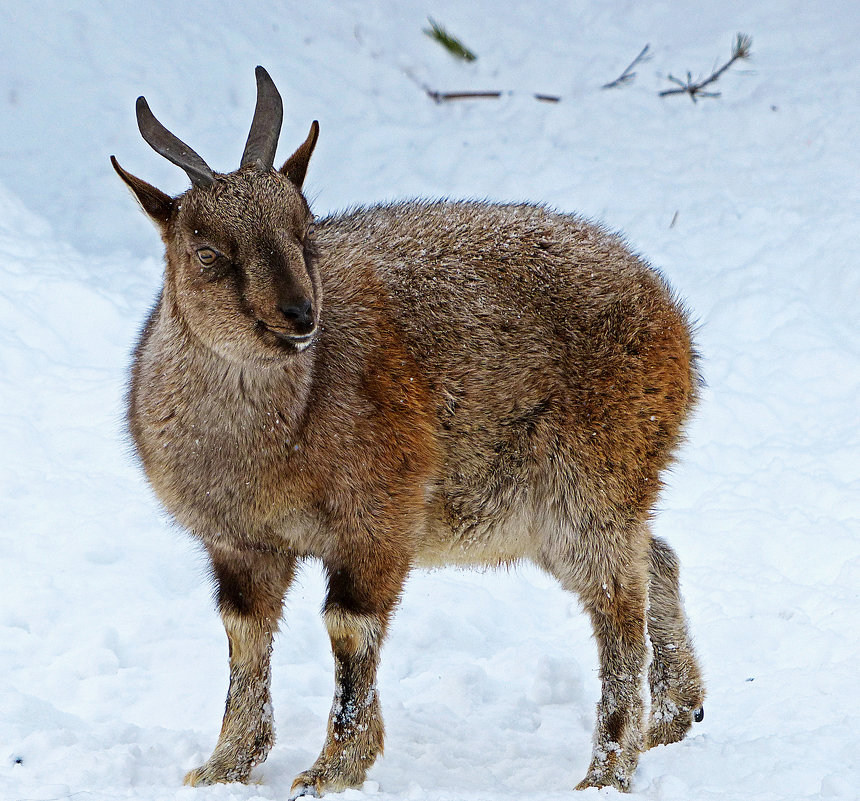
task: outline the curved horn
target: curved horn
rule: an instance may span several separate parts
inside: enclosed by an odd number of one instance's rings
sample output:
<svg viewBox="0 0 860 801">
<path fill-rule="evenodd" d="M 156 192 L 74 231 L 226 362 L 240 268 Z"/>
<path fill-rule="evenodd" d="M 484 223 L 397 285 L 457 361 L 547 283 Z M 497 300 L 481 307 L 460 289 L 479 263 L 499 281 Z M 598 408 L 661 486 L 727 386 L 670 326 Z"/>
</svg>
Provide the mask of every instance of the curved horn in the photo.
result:
<svg viewBox="0 0 860 801">
<path fill-rule="evenodd" d="M 201 157 L 187 145 L 166 129 L 153 115 L 144 97 L 140 96 L 137 101 L 136 108 L 138 125 L 141 133 L 146 142 L 158 153 L 184 170 L 194 186 L 201 187 L 210 186 L 214 180 L 214 173 Z"/>
<path fill-rule="evenodd" d="M 282 99 L 269 74 L 262 66 L 257 66 L 255 71 L 257 83 L 257 100 L 255 112 L 241 162 L 241 166 L 254 165 L 266 171 L 272 169 L 282 122 L 283 110 Z"/>
</svg>

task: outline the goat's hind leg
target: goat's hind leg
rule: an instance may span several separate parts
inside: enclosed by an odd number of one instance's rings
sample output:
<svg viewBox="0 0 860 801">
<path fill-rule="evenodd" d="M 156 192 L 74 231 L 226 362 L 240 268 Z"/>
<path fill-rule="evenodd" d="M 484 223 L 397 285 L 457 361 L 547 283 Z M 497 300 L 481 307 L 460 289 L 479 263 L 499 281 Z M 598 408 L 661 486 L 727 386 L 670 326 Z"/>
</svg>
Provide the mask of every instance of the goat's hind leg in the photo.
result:
<svg viewBox="0 0 860 801">
<path fill-rule="evenodd" d="M 598 702 L 592 759 L 586 777 L 576 788 L 612 786 L 621 791 L 627 791 L 642 748 L 642 719 L 643 715 L 642 682 L 646 662 L 645 625 L 646 593 L 644 583 L 632 575 L 603 583 L 604 599 L 587 603 L 599 649 L 601 684 L 601 698 Z"/>
<path fill-rule="evenodd" d="M 648 630 L 654 655 L 649 669 L 649 683 L 651 695 L 651 709 L 645 741 L 646 748 L 679 741 L 683 738 L 693 723 L 702 719 L 704 690 L 700 669 L 690 641 L 679 591 L 679 568 L 676 554 L 665 542 L 652 537 L 649 556 L 649 597 Z"/>
<path fill-rule="evenodd" d="M 576 789 L 609 786 L 627 792 L 642 749 L 643 689 L 646 660 L 647 542 L 632 529 L 633 533 L 608 527 L 601 531 L 583 533 L 573 553 L 552 561 L 550 568 L 565 588 L 578 594 L 591 619 L 598 648 L 601 683 L 601 696 L 597 709 L 592 759 L 586 776 Z"/>
<path fill-rule="evenodd" d="M 214 576 L 218 583 L 218 601 L 229 644 L 230 680 L 222 727 L 216 747 L 207 762 L 186 774 L 185 785 L 205 785 L 222 782 L 246 782 L 254 766 L 264 761 L 274 742 L 274 732 L 270 691 L 272 639 L 281 613 L 283 597 L 294 575 L 295 558 L 281 553 L 210 548 Z"/>
</svg>

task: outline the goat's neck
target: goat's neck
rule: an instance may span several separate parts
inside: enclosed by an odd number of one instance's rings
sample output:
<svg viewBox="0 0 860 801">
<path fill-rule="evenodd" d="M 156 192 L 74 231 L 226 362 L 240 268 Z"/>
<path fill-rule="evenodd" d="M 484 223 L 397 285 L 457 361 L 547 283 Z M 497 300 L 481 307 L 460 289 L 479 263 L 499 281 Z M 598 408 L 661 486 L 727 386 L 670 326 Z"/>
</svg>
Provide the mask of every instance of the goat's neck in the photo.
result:
<svg viewBox="0 0 860 801">
<path fill-rule="evenodd" d="M 183 384 L 193 384 L 203 403 L 219 405 L 229 415 L 242 410 L 247 414 L 264 414 L 277 413 L 283 423 L 295 430 L 301 427 L 313 383 L 315 356 L 314 346 L 301 353 L 286 355 L 284 359 L 267 362 L 252 358 L 242 361 L 225 358 L 200 341 L 191 330 L 166 292 L 161 308 L 155 322 L 151 340 L 153 361 L 149 366 L 163 373 L 170 371 L 175 374 L 167 379 L 172 383 L 180 379 Z"/>
</svg>

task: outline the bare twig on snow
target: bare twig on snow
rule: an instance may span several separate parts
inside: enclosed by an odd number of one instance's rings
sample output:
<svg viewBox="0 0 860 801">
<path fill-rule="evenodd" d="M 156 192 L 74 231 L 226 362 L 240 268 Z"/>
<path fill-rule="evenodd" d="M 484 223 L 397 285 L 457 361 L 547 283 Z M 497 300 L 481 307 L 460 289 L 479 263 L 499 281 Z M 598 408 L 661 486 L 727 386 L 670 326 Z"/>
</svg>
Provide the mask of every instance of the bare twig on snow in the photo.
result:
<svg viewBox="0 0 860 801">
<path fill-rule="evenodd" d="M 650 59 L 648 52 L 650 45 L 647 43 L 636 57 L 625 69 L 619 77 L 612 81 L 603 85 L 601 89 L 607 89 L 619 87 L 627 84 L 633 81 L 637 73 L 632 69 L 638 64 Z"/>
<path fill-rule="evenodd" d="M 701 97 L 709 97 L 713 98 L 721 96 L 721 92 L 707 92 L 702 90 L 719 79 L 736 61 L 750 59 L 752 39 L 747 34 L 738 33 L 733 48 L 731 58 L 708 77 L 698 82 L 693 81 L 689 71 L 685 82 L 671 75 L 667 76 L 669 80 L 678 85 L 678 88 L 664 90 L 658 94 L 662 97 L 677 94 L 688 94 L 694 103 Z"/>
<path fill-rule="evenodd" d="M 425 90 L 428 96 L 437 103 L 455 100 L 480 99 L 496 99 L 502 96 L 502 91 L 471 91 L 449 92 L 440 92 L 427 88 Z"/>
</svg>

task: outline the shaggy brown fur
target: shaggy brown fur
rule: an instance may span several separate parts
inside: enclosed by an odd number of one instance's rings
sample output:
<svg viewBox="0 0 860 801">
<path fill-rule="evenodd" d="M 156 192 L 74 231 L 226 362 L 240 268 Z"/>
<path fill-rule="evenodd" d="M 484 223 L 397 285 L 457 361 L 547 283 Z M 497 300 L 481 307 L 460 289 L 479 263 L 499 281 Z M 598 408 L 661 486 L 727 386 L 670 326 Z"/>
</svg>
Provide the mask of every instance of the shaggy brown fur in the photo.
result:
<svg viewBox="0 0 860 801">
<path fill-rule="evenodd" d="M 221 734 L 211 759 L 185 777 L 190 785 L 246 779 L 274 743 L 269 688 L 272 639 L 298 559 L 320 558 L 330 581 L 324 614 L 335 658 L 336 692 L 325 743 L 317 761 L 294 781 L 294 796 L 358 786 L 384 745 L 376 677 L 380 646 L 407 574 L 416 565 L 507 563 L 527 559 L 545 568 L 580 599 L 590 615 L 599 649 L 602 686 L 591 766 L 580 786 L 628 787 L 641 749 L 682 739 L 703 700 L 703 687 L 679 598 L 677 559 L 668 545 L 650 536 L 648 520 L 697 389 L 688 321 L 661 278 L 613 236 L 577 217 L 535 206 L 461 202 L 413 202 L 367 208 L 315 221 L 300 189 L 316 137 L 315 130 L 279 172 L 253 163 L 173 199 L 114 165 L 162 232 L 167 252 L 164 286 L 135 351 L 128 411 L 131 432 L 151 485 L 170 514 L 204 544 L 211 559 L 230 647 L 230 687 Z M 643 685 L 649 635 L 652 644 L 650 720 L 643 731 Z"/>
</svg>

